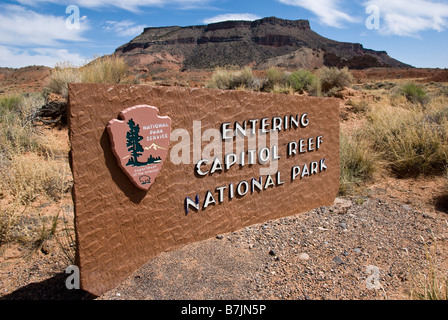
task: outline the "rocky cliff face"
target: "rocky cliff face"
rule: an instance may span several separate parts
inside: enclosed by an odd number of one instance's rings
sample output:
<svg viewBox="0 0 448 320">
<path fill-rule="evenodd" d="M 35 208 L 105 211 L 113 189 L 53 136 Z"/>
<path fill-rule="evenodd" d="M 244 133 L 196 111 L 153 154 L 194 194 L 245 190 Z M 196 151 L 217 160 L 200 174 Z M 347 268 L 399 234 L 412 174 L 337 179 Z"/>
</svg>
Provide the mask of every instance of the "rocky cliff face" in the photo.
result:
<svg viewBox="0 0 448 320">
<path fill-rule="evenodd" d="M 116 54 L 124 56 L 129 63 L 138 68 L 154 70 L 172 69 L 179 70 L 209 69 L 225 66 L 240 66 L 251 65 L 255 68 L 267 68 L 273 66 L 278 66 L 288 68 L 312 68 L 326 66 L 348 67 L 354 69 L 361 69 L 373 67 L 411 67 L 388 56 L 386 52 L 366 49 L 360 44 L 339 42 L 325 38 L 311 30 L 309 22 L 305 20 L 285 20 L 272 17 L 252 21 L 229 21 L 205 25 L 181 27 L 146 28 L 142 34 L 116 50 Z"/>
</svg>

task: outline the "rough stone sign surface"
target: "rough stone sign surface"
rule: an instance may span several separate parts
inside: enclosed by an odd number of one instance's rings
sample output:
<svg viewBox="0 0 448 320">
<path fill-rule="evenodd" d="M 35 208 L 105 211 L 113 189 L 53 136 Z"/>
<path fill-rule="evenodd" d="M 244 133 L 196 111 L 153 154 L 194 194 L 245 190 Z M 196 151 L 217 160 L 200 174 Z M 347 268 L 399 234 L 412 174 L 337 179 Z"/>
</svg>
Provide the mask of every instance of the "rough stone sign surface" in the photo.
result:
<svg viewBox="0 0 448 320">
<path fill-rule="evenodd" d="M 185 245 L 266 221 L 296 214 L 333 203 L 339 188 L 339 105 L 336 99 L 261 93 L 168 87 L 121 85 L 73 84 L 69 87 L 69 131 L 71 146 L 71 165 L 74 182 L 73 192 L 77 249 L 76 263 L 80 270 L 82 288 L 95 295 L 100 295 L 113 288 L 156 255 Z"/>
</svg>

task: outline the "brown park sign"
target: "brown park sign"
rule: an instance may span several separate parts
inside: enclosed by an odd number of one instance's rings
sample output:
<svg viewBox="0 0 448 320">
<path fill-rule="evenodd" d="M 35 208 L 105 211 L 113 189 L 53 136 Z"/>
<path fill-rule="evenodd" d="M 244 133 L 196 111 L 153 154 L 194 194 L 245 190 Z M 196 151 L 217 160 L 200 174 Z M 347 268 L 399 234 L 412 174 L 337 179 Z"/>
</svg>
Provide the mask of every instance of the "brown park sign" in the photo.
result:
<svg viewBox="0 0 448 320">
<path fill-rule="evenodd" d="M 76 263 L 80 270 L 82 288 L 95 295 L 100 295 L 113 288 L 156 255 L 185 245 L 266 221 L 296 214 L 333 203 L 339 188 L 339 105 L 336 99 L 261 93 L 168 87 L 120 85 L 72 84 L 69 88 L 69 130 L 71 146 L 71 165 L 74 181 L 73 192 L 77 251 Z"/>
</svg>

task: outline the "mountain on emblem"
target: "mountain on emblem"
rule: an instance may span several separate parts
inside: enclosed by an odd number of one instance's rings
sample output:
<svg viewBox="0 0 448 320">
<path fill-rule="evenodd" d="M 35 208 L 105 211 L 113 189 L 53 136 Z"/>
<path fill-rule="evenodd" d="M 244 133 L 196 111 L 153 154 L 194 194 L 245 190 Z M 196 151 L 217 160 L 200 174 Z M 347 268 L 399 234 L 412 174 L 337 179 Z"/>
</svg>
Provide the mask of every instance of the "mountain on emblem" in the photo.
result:
<svg viewBox="0 0 448 320">
<path fill-rule="evenodd" d="M 117 159 L 119 165 L 135 185 L 139 188 L 147 191 L 151 187 L 162 168 L 164 162 L 167 156 L 169 146 L 171 130 L 171 119 L 167 117 L 158 116 L 159 111 L 156 107 L 144 105 L 140 105 L 126 109 L 120 113 L 119 119 L 115 119 L 110 121 L 107 128 L 111 142 L 112 149 Z"/>
</svg>

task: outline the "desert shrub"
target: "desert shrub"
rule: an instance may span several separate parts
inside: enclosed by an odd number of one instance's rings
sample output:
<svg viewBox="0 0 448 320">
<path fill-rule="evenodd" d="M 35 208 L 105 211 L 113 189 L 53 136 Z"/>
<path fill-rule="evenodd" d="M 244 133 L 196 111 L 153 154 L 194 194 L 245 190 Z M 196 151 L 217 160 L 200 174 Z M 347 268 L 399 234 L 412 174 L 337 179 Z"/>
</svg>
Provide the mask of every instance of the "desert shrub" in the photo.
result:
<svg viewBox="0 0 448 320">
<path fill-rule="evenodd" d="M 8 96 L 0 97 L 0 115 L 2 115 L 10 113 L 11 111 L 18 110 L 21 102 L 22 102 L 22 97 L 19 95 L 15 95 L 11 96 Z"/>
<path fill-rule="evenodd" d="M 332 68 L 324 67 L 319 70 L 315 84 L 312 87 L 312 92 L 317 95 L 324 96 L 333 96 L 339 91 L 345 87 L 351 85 L 353 81 L 353 77 L 347 68 L 339 69 L 334 67 Z"/>
<path fill-rule="evenodd" d="M 80 83 L 82 78 L 78 67 L 76 67 L 66 62 L 57 64 L 51 73 L 49 83 L 44 89 L 44 93 L 52 93 L 57 94 L 65 98 L 69 97 L 68 96 L 68 83 Z"/>
<path fill-rule="evenodd" d="M 280 88 L 278 87 L 283 87 L 285 86 L 287 81 L 287 77 L 286 72 L 276 67 L 270 67 L 266 72 L 266 79 L 264 91 L 269 91 L 271 90 L 275 87 Z"/>
<path fill-rule="evenodd" d="M 112 56 L 104 56 L 96 59 L 80 67 L 76 67 L 66 63 L 59 63 L 54 69 L 51 74 L 49 83 L 44 90 L 45 93 L 54 93 L 66 98 L 68 97 L 68 83 L 99 83 L 112 84 L 131 83 L 135 82 L 129 77 L 129 70 L 126 63 L 122 57 Z"/>
<path fill-rule="evenodd" d="M 254 90 L 259 90 L 261 86 L 261 81 L 253 75 L 252 68 L 246 67 L 240 70 L 232 70 L 220 68 L 216 69 L 210 81 L 206 85 L 207 89 L 208 88 L 227 90 L 235 90 L 239 89 Z"/>
<path fill-rule="evenodd" d="M 37 111 L 44 104 L 45 98 L 40 94 L 26 94 L 0 98 L 0 235 L 0 245 L 10 242 L 35 242 L 37 238 L 42 244 L 42 239 L 53 232 L 51 227 L 47 228 L 47 221 L 42 220 L 37 210 L 32 209 L 34 200 L 40 198 L 48 202 L 57 202 L 68 189 L 70 181 L 69 166 L 66 160 L 68 149 L 67 144 L 60 140 L 51 131 L 33 124 L 33 120 Z"/>
<path fill-rule="evenodd" d="M 206 85 L 207 88 L 220 89 L 225 90 L 229 90 L 231 87 L 232 76 L 231 71 L 225 69 L 217 68 L 213 74 L 211 79 Z"/>
<path fill-rule="evenodd" d="M 407 100 L 408 101 L 415 104 L 422 104 L 426 102 L 427 102 L 427 97 L 426 93 L 422 87 L 417 85 L 413 83 L 408 83 L 398 87 L 397 92 L 400 95 L 404 96 Z"/>
<path fill-rule="evenodd" d="M 375 153 L 372 153 L 371 149 L 367 141 L 360 135 L 356 133 L 352 134 L 341 133 L 340 140 L 340 194 L 345 195 L 353 191 L 354 188 L 371 179 L 372 178 L 377 166 L 377 157 Z"/>
<path fill-rule="evenodd" d="M 56 167 L 46 166 L 54 155 L 63 156 L 68 151 L 66 146 L 49 133 L 44 135 L 41 128 L 34 126 L 30 120 L 35 110 L 41 106 L 44 100 L 42 96 L 29 95 L 11 98 L 7 97 L 0 98 L 0 193 L 9 194 L 22 203 L 25 203 L 33 199 L 35 194 L 43 193 L 54 199 L 58 196 L 54 191 L 56 179 L 60 172 Z"/>
<path fill-rule="evenodd" d="M 44 102 L 44 98 L 40 95 L 28 95 L 22 96 L 4 97 L 0 98 L 0 153 L 4 155 L 9 155 L 32 151 L 34 152 L 49 153 L 53 152 L 54 144 L 41 138 L 40 130 L 33 125 L 31 120 L 33 119 L 34 115 Z"/>
<path fill-rule="evenodd" d="M 287 76 L 287 83 L 297 92 L 303 93 L 303 91 L 307 91 L 315 80 L 315 78 L 314 74 L 307 70 L 298 70 L 291 73 L 291 74 Z"/>
<path fill-rule="evenodd" d="M 376 151 L 382 153 L 384 158 L 388 163 L 393 173 L 400 177 L 413 176 L 424 174 L 441 174 L 447 163 L 446 152 L 448 145 L 447 141 L 448 137 L 447 126 L 438 124 L 432 121 L 431 116 L 416 108 L 412 109 L 407 109 L 379 107 L 369 113 L 369 123 L 366 129 L 367 136 L 374 144 Z"/>
</svg>

